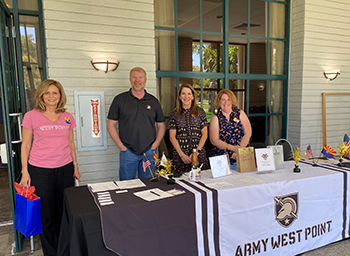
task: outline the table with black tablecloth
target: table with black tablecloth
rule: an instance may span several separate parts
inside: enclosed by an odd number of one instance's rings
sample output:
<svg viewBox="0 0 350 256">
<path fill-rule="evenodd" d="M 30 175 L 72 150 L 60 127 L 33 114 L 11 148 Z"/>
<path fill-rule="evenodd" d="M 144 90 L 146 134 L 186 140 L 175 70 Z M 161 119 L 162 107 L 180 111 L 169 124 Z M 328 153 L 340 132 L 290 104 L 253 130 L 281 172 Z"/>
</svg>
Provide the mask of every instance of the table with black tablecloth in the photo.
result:
<svg viewBox="0 0 350 256">
<path fill-rule="evenodd" d="M 317 168 L 306 162 L 300 162 L 301 174 L 293 173 L 293 162 L 285 162 L 285 169 L 263 174 L 255 173 L 237 173 L 212 180 L 210 171 L 203 171 L 201 182 L 190 182 L 185 178 L 177 181 L 176 185 L 167 185 L 164 179 L 157 182 L 143 181 L 147 187 L 129 189 L 127 193 L 113 194 L 114 205 L 107 206 L 108 214 L 101 215 L 92 195 L 86 186 L 66 189 L 64 210 L 59 247 L 59 255 L 116 255 L 115 251 L 124 256 L 153 255 L 273 255 L 293 255 L 319 247 L 349 237 L 349 168 L 320 163 Z M 132 193 L 152 188 L 159 188 L 166 191 L 175 187 L 185 190 L 184 194 L 149 202 L 137 197 Z M 280 214 L 286 209 L 286 217 L 282 219 Z M 102 229 L 109 227 L 108 234 Z M 253 181 L 249 186 L 246 181 Z"/>
<path fill-rule="evenodd" d="M 148 179 L 141 180 L 147 185 L 147 189 L 153 188 L 159 188 L 165 191 L 177 188 L 186 191 L 183 194 L 164 199 L 148 202 L 140 198 L 133 195 L 134 192 L 142 191 L 146 189 L 145 187 L 128 189 L 128 193 L 114 193 L 115 200 L 115 204 L 108 208 L 115 212 L 115 216 L 110 224 L 106 224 L 110 220 L 104 219 L 105 225 L 115 230 L 115 234 L 114 238 L 118 235 L 118 241 L 121 245 L 118 251 L 121 255 L 140 255 L 144 253 L 144 248 L 147 248 L 149 255 L 162 255 L 163 252 L 173 252 L 165 255 L 176 255 L 176 251 L 180 252 L 185 249 L 191 256 L 197 253 L 197 237 L 192 234 L 196 234 L 196 225 L 194 217 L 195 208 L 194 199 L 194 195 L 177 184 L 173 185 L 168 185 L 166 179 L 162 178 L 159 182 L 152 182 Z M 64 209 L 59 246 L 59 255 L 117 255 L 105 247 L 103 240 L 109 240 L 109 237 L 103 237 L 101 226 L 101 220 L 99 208 L 96 205 L 92 195 L 86 186 L 76 187 L 65 189 L 65 198 Z"/>
</svg>

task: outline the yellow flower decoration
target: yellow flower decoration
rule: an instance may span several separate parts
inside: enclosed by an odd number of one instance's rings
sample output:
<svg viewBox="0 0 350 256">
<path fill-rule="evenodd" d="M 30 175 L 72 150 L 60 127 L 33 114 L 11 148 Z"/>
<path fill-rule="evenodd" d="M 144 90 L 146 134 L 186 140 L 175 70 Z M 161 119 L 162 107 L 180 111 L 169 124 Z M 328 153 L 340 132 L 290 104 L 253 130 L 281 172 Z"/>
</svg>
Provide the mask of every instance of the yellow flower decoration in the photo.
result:
<svg viewBox="0 0 350 256">
<path fill-rule="evenodd" d="M 345 153 L 348 151 L 349 147 L 349 146 L 346 145 L 344 141 L 343 143 L 341 143 L 338 147 L 339 151 L 339 155 L 340 159 L 342 159 Z"/>
</svg>

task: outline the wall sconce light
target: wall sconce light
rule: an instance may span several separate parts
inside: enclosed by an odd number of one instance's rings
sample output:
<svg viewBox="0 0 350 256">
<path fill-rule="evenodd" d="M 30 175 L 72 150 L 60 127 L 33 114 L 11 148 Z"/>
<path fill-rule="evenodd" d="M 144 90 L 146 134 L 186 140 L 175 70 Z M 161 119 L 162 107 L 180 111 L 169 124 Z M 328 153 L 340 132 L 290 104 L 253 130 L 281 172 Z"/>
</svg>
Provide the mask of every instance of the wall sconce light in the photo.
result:
<svg viewBox="0 0 350 256">
<path fill-rule="evenodd" d="M 337 78 L 338 75 L 340 75 L 340 71 L 324 71 L 323 73 L 325 78 L 330 80 L 331 81 Z"/>
<path fill-rule="evenodd" d="M 120 62 L 116 60 L 109 60 L 106 58 L 95 58 L 91 60 L 91 62 L 92 66 L 98 71 L 102 71 L 106 73 L 110 71 L 115 71 L 119 66 Z"/>
</svg>

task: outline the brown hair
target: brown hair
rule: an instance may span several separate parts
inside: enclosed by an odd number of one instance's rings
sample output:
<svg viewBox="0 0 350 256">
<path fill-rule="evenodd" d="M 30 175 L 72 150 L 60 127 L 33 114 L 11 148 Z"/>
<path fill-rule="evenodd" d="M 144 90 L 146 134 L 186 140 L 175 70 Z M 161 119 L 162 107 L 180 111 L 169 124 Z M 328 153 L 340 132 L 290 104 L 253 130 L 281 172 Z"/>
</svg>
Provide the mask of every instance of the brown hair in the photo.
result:
<svg viewBox="0 0 350 256">
<path fill-rule="evenodd" d="M 176 101 L 176 109 L 178 117 L 180 117 L 183 115 L 184 111 L 181 100 L 180 101 L 180 96 L 183 88 L 187 88 L 191 90 L 193 97 L 192 104 L 191 102 L 190 112 L 194 117 L 198 117 L 199 115 L 199 109 L 200 109 L 197 105 L 195 91 L 192 85 L 191 85 L 187 83 L 182 85 L 181 84 L 179 91 L 178 90 L 178 95 Z"/>
<path fill-rule="evenodd" d="M 43 94 L 47 92 L 49 86 L 51 85 L 55 85 L 59 91 L 60 95 L 60 99 L 57 105 L 55 112 L 58 113 L 65 112 L 66 110 L 64 107 L 66 103 L 66 96 L 63 87 L 58 81 L 52 79 L 48 79 L 44 81 L 38 86 L 38 87 L 34 96 L 36 103 L 34 109 L 40 110 L 41 112 L 45 112 L 46 110 L 46 106 L 43 100 Z"/>
<path fill-rule="evenodd" d="M 221 90 L 220 90 L 216 97 L 214 102 L 214 106 L 216 109 L 220 109 L 220 102 L 223 95 L 223 94 L 227 94 L 229 98 L 232 105 L 232 108 L 237 108 L 238 106 L 236 97 L 232 91 L 231 90 L 223 89 Z"/>
</svg>

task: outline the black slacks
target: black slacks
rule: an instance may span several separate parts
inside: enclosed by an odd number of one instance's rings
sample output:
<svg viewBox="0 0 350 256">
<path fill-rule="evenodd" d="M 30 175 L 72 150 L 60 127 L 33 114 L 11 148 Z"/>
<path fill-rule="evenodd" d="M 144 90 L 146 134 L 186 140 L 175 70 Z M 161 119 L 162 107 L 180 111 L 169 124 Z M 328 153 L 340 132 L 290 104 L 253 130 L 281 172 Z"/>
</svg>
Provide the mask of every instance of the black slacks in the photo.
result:
<svg viewBox="0 0 350 256">
<path fill-rule="evenodd" d="M 31 185 L 36 187 L 36 195 L 41 198 L 42 218 L 42 227 L 43 231 L 40 236 L 43 252 L 45 256 L 56 256 L 63 208 L 63 199 L 64 195 L 63 192 L 65 188 L 74 186 L 74 177 L 73 179 L 74 169 L 73 162 L 72 162 L 64 166 L 57 168 L 41 168 L 28 164 L 28 169 L 31 179 Z"/>
</svg>

